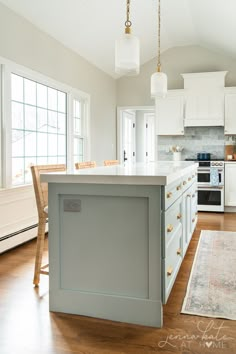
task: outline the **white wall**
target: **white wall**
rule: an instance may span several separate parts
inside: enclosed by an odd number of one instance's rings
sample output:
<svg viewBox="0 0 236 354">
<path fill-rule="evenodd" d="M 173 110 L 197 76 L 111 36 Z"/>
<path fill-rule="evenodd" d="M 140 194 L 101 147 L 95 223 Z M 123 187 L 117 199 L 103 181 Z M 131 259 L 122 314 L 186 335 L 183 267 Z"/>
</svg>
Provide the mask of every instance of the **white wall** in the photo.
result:
<svg viewBox="0 0 236 354">
<path fill-rule="evenodd" d="M 116 81 L 100 70 L 72 51 L 68 49 L 51 37 L 39 30 L 25 19 L 19 16 L 6 7 L 0 4 L 0 56 L 31 69 L 58 81 L 90 94 L 91 100 L 91 158 L 101 164 L 104 159 L 112 159 L 116 157 Z M 27 188 L 22 191 L 18 189 L 12 191 L 10 204 L 7 200 L 9 196 L 6 191 L 0 191 L 0 214 L 1 220 L 0 237 L 31 224 L 37 218 L 35 205 L 32 192 L 32 187 Z M 24 199 L 23 205 L 19 195 Z M 95 45 L 93 42 L 87 45 Z"/>
<path fill-rule="evenodd" d="M 181 73 L 220 71 L 228 71 L 226 78 L 226 86 L 236 86 L 236 60 L 229 57 L 220 52 L 218 53 L 212 51 L 198 46 L 173 47 L 161 54 L 162 70 L 168 75 L 168 89 L 182 89 L 184 82 Z M 145 64 L 141 68 L 140 74 L 136 77 L 126 77 L 120 78 L 117 82 L 117 106 L 149 106 L 154 105 L 154 101 L 150 97 L 150 80 L 151 76 L 156 70 L 156 64 L 157 60 L 155 57 L 154 59 Z"/>
</svg>

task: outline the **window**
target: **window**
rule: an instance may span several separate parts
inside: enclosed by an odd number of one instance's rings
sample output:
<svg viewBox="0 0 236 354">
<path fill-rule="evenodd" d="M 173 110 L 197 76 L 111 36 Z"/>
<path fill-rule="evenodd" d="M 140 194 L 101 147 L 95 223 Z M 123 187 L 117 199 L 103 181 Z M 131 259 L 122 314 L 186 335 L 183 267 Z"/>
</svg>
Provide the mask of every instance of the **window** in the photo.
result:
<svg viewBox="0 0 236 354">
<path fill-rule="evenodd" d="M 30 166 L 34 164 L 50 164 L 65 163 L 70 168 L 74 167 L 74 162 L 82 161 L 89 158 L 89 140 L 88 127 L 89 97 L 88 95 L 39 75 L 30 71 L 5 68 L 4 73 L 5 81 L 3 87 L 3 98 L 5 109 L 3 116 L 3 125 L 6 129 L 2 129 L 1 135 L 4 135 L 2 158 L 3 164 L 2 169 L 3 181 L 2 186 L 5 187 L 17 186 L 32 183 Z M 11 117 L 10 121 L 7 117 Z"/>
<path fill-rule="evenodd" d="M 15 74 L 11 74 L 11 95 L 12 129 L 12 185 L 17 185 L 31 182 L 31 177 L 30 166 L 37 164 L 49 164 L 66 163 L 66 117 L 67 111 L 66 109 L 67 95 L 68 94 L 38 83 Z"/>
</svg>

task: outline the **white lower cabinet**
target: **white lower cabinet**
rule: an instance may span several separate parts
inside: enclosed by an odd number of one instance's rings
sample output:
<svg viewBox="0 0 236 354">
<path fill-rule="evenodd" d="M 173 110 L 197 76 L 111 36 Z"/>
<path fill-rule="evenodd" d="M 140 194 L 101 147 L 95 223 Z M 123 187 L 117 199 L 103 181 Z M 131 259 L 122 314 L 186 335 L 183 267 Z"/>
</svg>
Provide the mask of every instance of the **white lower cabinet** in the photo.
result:
<svg viewBox="0 0 236 354">
<path fill-rule="evenodd" d="M 236 162 L 225 162 L 225 206 L 230 206 L 235 207 L 236 205 L 236 182 L 235 184 L 236 178 Z"/>
<path fill-rule="evenodd" d="M 196 171 L 192 171 L 189 175 L 184 176 L 181 181 L 177 181 L 170 186 L 165 187 L 164 192 L 163 199 L 166 200 L 166 196 L 169 190 L 173 191 L 177 190 L 179 195 L 177 199 L 171 204 L 163 202 L 164 208 L 162 216 L 162 258 L 163 280 L 163 303 L 166 303 L 172 288 L 188 246 L 197 223 L 197 192 Z"/>
</svg>

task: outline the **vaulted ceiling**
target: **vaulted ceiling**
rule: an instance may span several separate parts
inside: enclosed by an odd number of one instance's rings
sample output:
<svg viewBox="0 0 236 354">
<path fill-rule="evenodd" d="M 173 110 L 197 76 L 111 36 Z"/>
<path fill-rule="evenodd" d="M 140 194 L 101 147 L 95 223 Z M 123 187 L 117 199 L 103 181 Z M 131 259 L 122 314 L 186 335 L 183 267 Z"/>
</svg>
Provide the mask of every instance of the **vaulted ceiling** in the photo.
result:
<svg viewBox="0 0 236 354">
<path fill-rule="evenodd" d="M 124 25 L 126 13 L 126 0 L 0 0 L 5 5 L 32 23 L 37 27 L 50 35 L 67 47 L 71 49 L 105 72 L 115 78 L 117 77 L 114 70 L 114 49 L 115 41 L 124 31 Z M 161 47 L 162 51 L 172 47 L 190 45 L 199 45 L 214 50 L 223 52 L 228 55 L 236 58 L 236 22 L 235 18 L 236 10 L 236 0 L 161 0 Z M 156 56 L 157 50 L 157 0 L 131 0 L 130 17 L 132 24 L 132 33 L 140 38 L 141 52 L 141 63 L 143 64 Z"/>
</svg>

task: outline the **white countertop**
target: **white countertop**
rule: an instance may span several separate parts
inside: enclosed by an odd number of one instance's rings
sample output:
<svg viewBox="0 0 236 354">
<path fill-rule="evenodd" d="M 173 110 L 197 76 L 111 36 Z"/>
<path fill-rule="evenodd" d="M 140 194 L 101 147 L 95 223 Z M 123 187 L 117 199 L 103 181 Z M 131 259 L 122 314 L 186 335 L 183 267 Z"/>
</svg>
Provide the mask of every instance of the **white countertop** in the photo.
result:
<svg viewBox="0 0 236 354">
<path fill-rule="evenodd" d="M 56 172 L 44 174 L 41 174 L 41 181 L 51 183 L 80 183 L 103 184 L 117 184 L 152 185 L 165 185 L 169 184 L 193 170 L 197 168 L 198 164 L 191 161 L 160 161 L 158 162 L 144 163 L 128 164 L 124 164 L 112 166 L 104 166 L 93 168 L 62 172 Z"/>
</svg>

